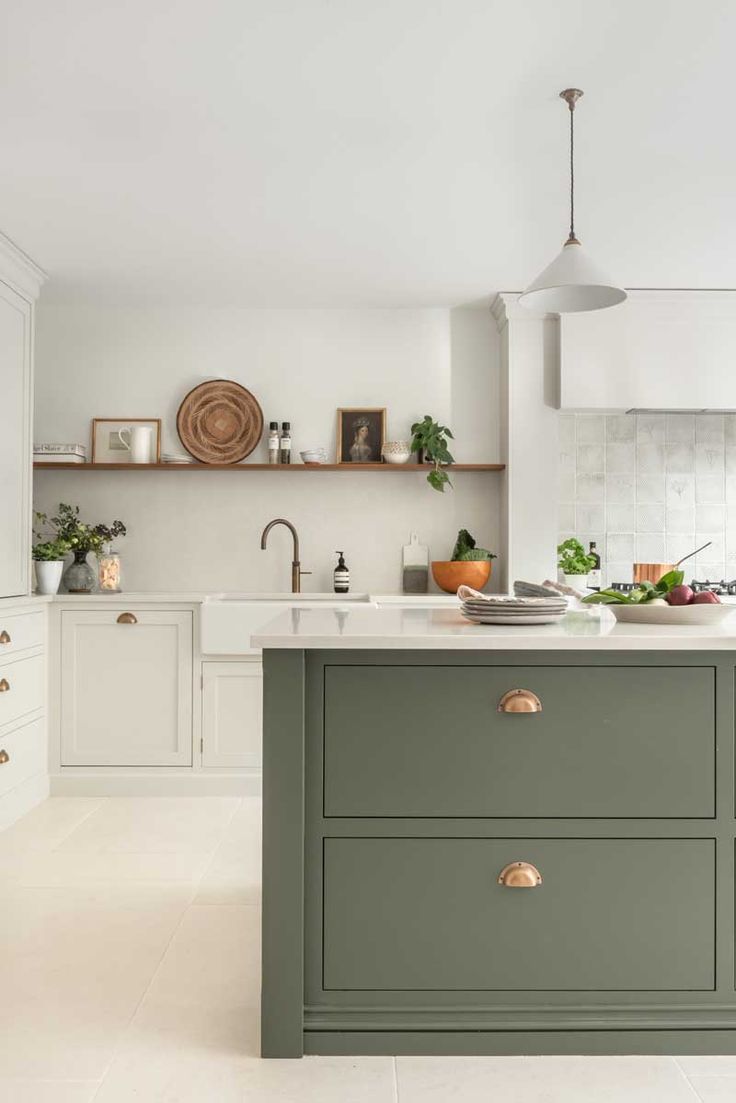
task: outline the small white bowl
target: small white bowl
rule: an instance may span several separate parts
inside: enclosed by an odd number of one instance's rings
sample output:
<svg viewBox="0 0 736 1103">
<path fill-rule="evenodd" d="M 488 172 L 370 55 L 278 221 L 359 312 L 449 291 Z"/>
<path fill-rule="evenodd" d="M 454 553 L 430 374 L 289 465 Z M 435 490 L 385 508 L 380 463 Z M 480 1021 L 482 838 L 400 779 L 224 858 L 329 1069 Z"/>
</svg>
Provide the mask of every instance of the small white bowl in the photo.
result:
<svg viewBox="0 0 736 1103">
<path fill-rule="evenodd" d="M 325 448 L 320 448 L 316 449 L 310 449 L 299 452 L 303 463 L 308 464 L 324 464 L 327 460 L 327 454 Z"/>
<path fill-rule="evenodd" d="M 407 463 L 411 455 L 411 449 L 409 441 L 392 441 L 385 442 L 382 448 L 382 456 L 387 463 L 394 464 L 403 464 Z"/>
</svg>

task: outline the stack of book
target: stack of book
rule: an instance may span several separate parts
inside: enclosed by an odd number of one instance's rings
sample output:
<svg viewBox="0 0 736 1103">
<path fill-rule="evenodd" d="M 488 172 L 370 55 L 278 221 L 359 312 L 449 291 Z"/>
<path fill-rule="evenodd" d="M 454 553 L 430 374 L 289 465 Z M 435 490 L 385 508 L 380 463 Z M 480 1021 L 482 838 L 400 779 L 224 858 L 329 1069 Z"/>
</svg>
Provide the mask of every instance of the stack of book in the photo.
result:
<svg viewBox="0 0 736 1103">
<path fill-rule="evenodd" d="M 86 463 L 86 446 L 79 444 L 63 443 L 59 444 L 33 444 L 33 462 L 56 463 L 67 463 L 82 464 Z"/>
</svg>

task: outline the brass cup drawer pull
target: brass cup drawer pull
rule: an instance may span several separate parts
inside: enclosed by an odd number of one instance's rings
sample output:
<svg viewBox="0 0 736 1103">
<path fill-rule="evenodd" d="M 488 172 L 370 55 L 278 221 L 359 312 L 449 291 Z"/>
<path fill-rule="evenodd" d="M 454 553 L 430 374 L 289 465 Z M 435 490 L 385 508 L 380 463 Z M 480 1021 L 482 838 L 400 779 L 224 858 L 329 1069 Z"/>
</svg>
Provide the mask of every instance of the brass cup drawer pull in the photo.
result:
<svg viewBox="0 0 736 1103">
<path fill-rule="evenodd" d="M 0 765 L 6 764 L 10 761 L 10 757 L 7 751 L 3 749 L 0 749 Z"/>
<path fill-rule="evenodd" d="M 533 864 L 522 861 L 516 861 L 506 865 L 497 877 L 498 884 L 510 888 L 534 888 L 542 885 L 542 877 L 539 871 Z"/>
<path fill-rule="evenodd" d="M 3 678 L 0 681 L 0 693 L 9 692 L 11 687 L 7 679 Z"/>
<path fill-rule="evenodd" d="M 5 629 L 0 632 L 0 645 L 7 645 L 11 643 L 11 638 L 9 634 Z"/>
<path fill-rule="evenodd" d="M 137 623 L 137 618 L 133 613 L 129 612 L 125 612 L 120 614 L 117 618 L 117 624 L 130 624 L 132 625 Z"/>
<path fill-rule="evenodd" d="M 542 705 L 538 696 L 528 689 L 518 688 L 506 692 L 501 698 L 498 704 L 498 711 L 504 713 L 542 713 Z"/>
</svg>

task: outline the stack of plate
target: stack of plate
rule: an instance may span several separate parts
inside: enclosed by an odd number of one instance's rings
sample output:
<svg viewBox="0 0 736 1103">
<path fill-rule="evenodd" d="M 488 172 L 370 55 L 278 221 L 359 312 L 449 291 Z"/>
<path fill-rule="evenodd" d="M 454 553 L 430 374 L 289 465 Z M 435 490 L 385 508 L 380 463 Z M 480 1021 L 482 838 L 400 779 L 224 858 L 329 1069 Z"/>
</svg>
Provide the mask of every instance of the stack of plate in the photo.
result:
<svg viewBox="0 0 736 1103">
<path fill-rule="evenodd" d="M 567 602 L 564 596 L 548 597 L 516 597 L 508 595 L 488 595 L 490 596 L 467 597 L 462 604 L 462 614 L 469 620 L 477 624 L 538 625 L 556 622 L 567 612 Z"/>
</svg>

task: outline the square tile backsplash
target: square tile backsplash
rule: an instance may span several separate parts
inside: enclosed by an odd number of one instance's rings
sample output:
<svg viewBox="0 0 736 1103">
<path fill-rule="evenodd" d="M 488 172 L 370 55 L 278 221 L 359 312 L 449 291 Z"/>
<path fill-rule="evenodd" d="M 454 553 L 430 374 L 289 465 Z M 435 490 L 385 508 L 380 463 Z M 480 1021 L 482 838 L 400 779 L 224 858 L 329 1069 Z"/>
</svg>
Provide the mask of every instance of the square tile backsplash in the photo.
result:
<svg viewBox="0 0 736 1103">
<path fill-rule="evenodd" d="M 736 414 L 560 414 L 560 541 L 574 534 L 586 547 L 594 539 L 602 559 L 603 583 L 631 581 L 633 561 L 671 562 L 709 540 L 713 545 L 684 566 L 687 578 L 736 579 Z"/>
</svg>

